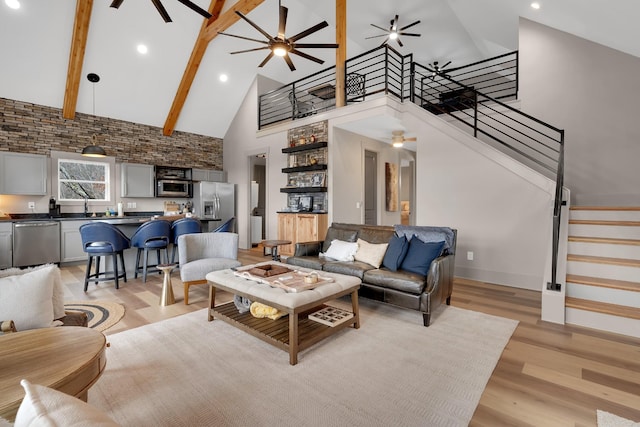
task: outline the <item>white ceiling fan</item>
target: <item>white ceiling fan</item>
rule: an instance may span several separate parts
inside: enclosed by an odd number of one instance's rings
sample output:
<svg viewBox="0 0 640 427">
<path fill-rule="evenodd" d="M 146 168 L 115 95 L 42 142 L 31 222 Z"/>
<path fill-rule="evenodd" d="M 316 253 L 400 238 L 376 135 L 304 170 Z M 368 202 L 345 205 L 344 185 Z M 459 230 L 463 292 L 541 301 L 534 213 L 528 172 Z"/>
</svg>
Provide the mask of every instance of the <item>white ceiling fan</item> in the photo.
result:
<svg viewBox="0 0 640 427">
<path fill-rule="evenodd" d="M 406 142 L 410 142 L 417 141 L 417 137 L 405 137 L 404 135 L 404 131 L 402 130 L 394 130 L 396 131 L 392 131 L 392 137 L 391 139 L 393 148 L 394 147 L 399 148 L 403 147 L 404 143 Z"/>
</svg>

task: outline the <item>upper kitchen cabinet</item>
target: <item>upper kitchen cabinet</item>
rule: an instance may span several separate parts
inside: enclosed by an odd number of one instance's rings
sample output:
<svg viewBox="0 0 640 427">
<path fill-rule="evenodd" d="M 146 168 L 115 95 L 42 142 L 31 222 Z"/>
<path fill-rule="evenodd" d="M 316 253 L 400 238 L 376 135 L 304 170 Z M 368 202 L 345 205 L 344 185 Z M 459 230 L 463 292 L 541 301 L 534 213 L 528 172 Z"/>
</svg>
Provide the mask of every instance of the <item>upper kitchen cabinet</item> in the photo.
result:
<svg viewBox="0 0 640 427">
<path fill-rule="evenodd" d="M 198 181 L 221 182 L 227 182 L 226 172 L 222 171 L 205 169 L 200 169 L 192 168 L 192 177 L 193 181 Z"/>
<path fill-rule="evenodd" d="M 153 165 L 123 163 L 121 166 L 121 197 L 137 197 L 141 198 L 146 197 L 155 197 L 154 188 L 155 170 Z"/>
<path fill-rule="evenodd" d="M 0 154 L 0 194 L 15 195 L 47 195 L 47 156 L 12 152 L 4 152 Z"/>
</svg>

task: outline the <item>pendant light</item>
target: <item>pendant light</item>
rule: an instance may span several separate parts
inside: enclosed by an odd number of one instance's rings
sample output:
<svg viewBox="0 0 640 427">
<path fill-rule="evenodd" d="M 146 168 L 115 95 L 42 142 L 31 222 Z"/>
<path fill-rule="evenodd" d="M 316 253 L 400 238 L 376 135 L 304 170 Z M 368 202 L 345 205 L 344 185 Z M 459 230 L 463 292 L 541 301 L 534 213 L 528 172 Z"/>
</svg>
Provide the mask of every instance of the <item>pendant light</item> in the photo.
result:
<svg viewBox="0 0 640 427">
<path fill-rule="evenodd" d="M 94 133 L 92 136 L 92 144 L 85 147 L 82 151 L 82 156 L 93 157 L 105 157 L 106 153 L 104 149 L 96 144 L 97 139 L 97 135 Z M 95 83 L 99 82 L 100 78 L 97 74 L 93 73 L 87 75 L 88 80 L 93 83 L 93 115 L 95 119 Z"/>
</svg>

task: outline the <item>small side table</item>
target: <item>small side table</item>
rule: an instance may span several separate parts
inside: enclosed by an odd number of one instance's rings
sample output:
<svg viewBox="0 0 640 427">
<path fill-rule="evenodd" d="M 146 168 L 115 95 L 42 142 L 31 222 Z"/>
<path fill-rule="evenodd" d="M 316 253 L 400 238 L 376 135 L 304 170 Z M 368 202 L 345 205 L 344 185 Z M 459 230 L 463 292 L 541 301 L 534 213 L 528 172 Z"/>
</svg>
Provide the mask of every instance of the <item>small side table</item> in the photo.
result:
<svg viewBox="0 0 640 427">
<path fill-rule="evenodd" d="M 175 303 L 174 293 L 173 292 L 171 280 L 171 274 L 172 270 L 176 267 L 176 264 L 160 264 L 156 267 L 164 273 L 163 284 L 161 296 L 160 301 L 160 306 L 167 306 Z"/>
<path fill-rule="evenodd" d="M 280 261 L 280 257 L 278 254 L 278 246 L 283 245 L 287 245 L 293 243 L 289 240 L 265 240 L 260 243 L 263 245 L 263 248 L 270 248 L 273 261 Z"/>
</svg>

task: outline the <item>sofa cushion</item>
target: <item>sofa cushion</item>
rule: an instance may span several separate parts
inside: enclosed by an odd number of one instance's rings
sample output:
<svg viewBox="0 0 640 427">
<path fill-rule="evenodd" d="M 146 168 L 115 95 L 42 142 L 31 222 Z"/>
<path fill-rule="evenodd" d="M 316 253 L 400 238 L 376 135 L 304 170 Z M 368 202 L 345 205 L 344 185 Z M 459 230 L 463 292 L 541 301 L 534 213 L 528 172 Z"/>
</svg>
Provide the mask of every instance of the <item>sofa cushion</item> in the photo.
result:
<svg viewBox="0 0 640 427">
<path fill-rule="evenodd" d="M 206 274 L 215 271 L 231 268 L 239 267 L 242 263 L 237 260 L 228 258 L 205 258 L 203 259 L 196 260 L 180 265 L 180 275 L 183 282 L 189 281 L 188 282 L 201 280 L 205 280 Z"/>
<path fill-rule="evenodd" d="M 54 326 L 60 322 L 54 323 L 53 292 L 56 270 L 51 268 L 32 270 L 28 273 L 0 278 L 0 320 L 13 320 L 18 331 Z"/>
<path fill-rule="evenodd" d="M 322 248 L 322 252 L 326 252 L 331 244 L 332 241 L 337 239 L 338 240 L 349 242 L 355 242 L 358 231 L 353 229 L 335 227 L 332 225 L 328 230 Z"/>
<path fill-rule="evenodd" d="M 358 244 L 355 242 L 348 242 L 336 239 L 334 239 L 331 243 L 327 251 L 321 253 L 322 256 L 333 259 L 339 261 L 354 261 L 354 256 L 358 248 Z"/>
<path fill-rule="evenodd" d="M 317 256 L 294 256 L 286 258 L 286 263 L 295 266 L 317 270 L 323 270 L 323 265 L 330 260 L 326 258 Z"/>
<path fill-rule="evenodd" d="M 426 276 L 432 261 L 438 257 L 442 252 L 445 243 L 444 241 L 434 242 L 424 242 L 414 235 L 409 242 L 409 248 L 400 268 L 403 270 Z"/>
<path fill-rule="evenodd" d="M 374 269 L 374 267 L 367 263 L 359 261 L 343 262 L 335 261 L 337 262 L 326 262 L 323 266 L 323 271 L 357 277 L 362 280 L 365 272 Z"/>
<path fill-rule="evenodd" d="M 379 268 L 387 251 L 388 243 L 373 244 L 359 238 L 357 240 L 358 248 L 354 256 L 355 260 L 369 264 L 375 268 Z"/>
<path fill-rule="evenodd" d="M 421 226 L 399 225 L 394 225 L 397 235 L 406 237 L 410 240 L 414 235 L 424 242 L 432 242 L 445 241 L 444 249 L 446 250 L 448 254 L 453 254 L 455 250 L 456 237 L 454 232 L 451 228 L 447 227 Z"/>
<path fill-rule="evenodd" d="M 405 257 L 409 247 L 409 242 L 405 236 L 400 236 L 394 235 L 389 242 L 389 245 L 383 259 L 382 265 L 386 268 L 392 271 L 397 271 L 402 263 Z"/>
<path fill-rule="evenodd" d="M 380 269 L 372 269 L 365 272 L 362 280 L 365 283 L 379 286 L 384 288 L 391 289 L 418 295 L 423 291 L 426 283 L 426 279 L 424 275 L 414 273 L 402 270 L 394 272 L 384 268 Z"/>
<path fill-rule="evenodd" d="M 357 238 L 367 241 L 367 242 L 376 244 L 383 243 L 388 243 L 395 233 L 394 228 L 389 226 L 364 226 L 358 231 Z"/>
<path fill-rule="evenodd" d="M 54 314 L 54 319 L 59 319 L 65 316 L 64 299 L 64 289 L 63 287 L 59 268 L 54 264 L 46 264 L 24 269 L 17 268 L 11 268 L 4 270 L 0 270 L 0 278 L 5 277 L 25 274 L 36 270 L 45 269 L 50 269 L 54 270 L 53 277 L 54 280 L 53 285 L 53 300 L 52 298 Z"/>
<path fill-rule="evenodd" d="M 20 382 L 26 393 L 16 415 L 14 427 L 39 426 L 63 426 L 67 427 L 84 426 L 110 427 L 119 426 L 102 411 L 77 398 L 59 391 L 41 385 L 33 384 L 24 379 Z"/>
</svg>

